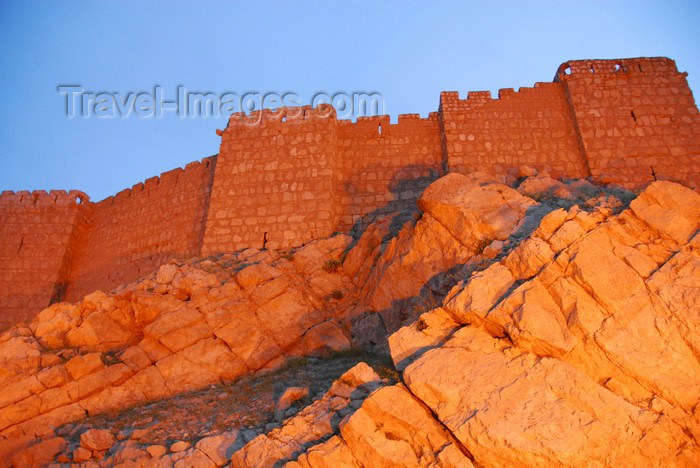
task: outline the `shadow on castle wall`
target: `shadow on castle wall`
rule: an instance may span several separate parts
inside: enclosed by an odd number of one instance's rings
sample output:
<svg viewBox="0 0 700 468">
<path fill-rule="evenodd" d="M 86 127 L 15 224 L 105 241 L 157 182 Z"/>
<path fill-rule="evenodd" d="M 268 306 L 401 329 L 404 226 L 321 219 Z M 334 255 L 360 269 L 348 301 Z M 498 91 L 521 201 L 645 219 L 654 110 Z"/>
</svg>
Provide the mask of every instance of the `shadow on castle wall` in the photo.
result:
<svg viewBox="0 0 700 468">
<path fill-rule="evenodd" d="M 390 200 L 368 211 L 366 206 L 362 207 L 363 211 L 354 217 L 358 219 L 349 227 L 341 222 L 336 225 L 336 232 L 347 232 L 353 237 L 353 241 L 349 248 L 355 245 L 368 226 L 375 222 L 380 218 L 388 215 L 392 216 L 391 232 L 396 235 L 407 220 L 413 217 L 420 212 L 416 204 L 422 193 L 431 183 L 438 179 L 441 175 L 435 168 L 423 165 L 410 165 L 400 168 L 387 184 Z M 344 182 L 344 193 L 351 196 L 361 193 L 356 184 L 360 182 L 353 176 Z M 339 217 L 342 218 L 344 213 L 341 212 Z M 415 174 L 425 174 L 416 177 Z"/>
</svg>

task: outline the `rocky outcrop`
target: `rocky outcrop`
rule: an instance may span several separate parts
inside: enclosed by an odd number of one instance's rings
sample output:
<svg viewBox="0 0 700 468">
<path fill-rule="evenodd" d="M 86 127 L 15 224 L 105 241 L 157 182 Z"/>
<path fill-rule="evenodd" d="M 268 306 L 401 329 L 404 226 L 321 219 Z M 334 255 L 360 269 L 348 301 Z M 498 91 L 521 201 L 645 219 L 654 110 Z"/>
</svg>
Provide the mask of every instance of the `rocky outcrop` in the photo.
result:
<svg viewBox="0 0 700 468">
<path fill-rule="evenodd" d="M 212 384 L 234 381 L 242 375 L 277 367 L 290 357 L 349 348 L 349 333 L 336 321 L 338 301 L 331 296 L 333 291 L 347 291 L 341 275 L 323 268 L 326 263 L 340 256 L 350 241 L 347 236 L 340 235 L 305 246 L 286 258 L 272 252 L 248 250 L 216 259 L 164 265 L 150 277 L 109 294 L 94 292 L 76 304 L 56 304 L 44 310 L 28 325 L 18 325 L 0 338 L 0 376 L 5 390 L 0 398 L 0 451 L 6 455 L 38 437 L 50 437 L 55 427 L 71 421 Z"/>
<path fill-rule="evenodd" d="M 606 212 L 554 211 L 545 217 L 537 230 L 506 257 L 453 288 L 442 306 L 422 316 L 420 321 L 399 331 L 389 339 L 393 357 L 410 391 L 427 405 L 481 466 L 591 465 L 694 466 L 700 454 L 700 367 L 697 338 L 700 267 L 699 234 L 700 196 L 691 190 L 669 182 L 652 183 L 622 214 L 606 218 Z"/>
<path fill-rule="evenodd" d="M 360 289 L 360 324 L 370 322 L 372 328 L 382 327 L 389 333 L 396 331 L 404 323 L 415 319 L 419 311 L 429 309 L 437 303 L 461 277 L 464 272 L 478 267 L 490 255 L 484 255 L 485 248 L 493 244 L 494 254 L 499 251 L 505 241 L 523 225 L 527 211 L 538 203 L 482 173 L 469 176 L 453 173 L 440 179 L 427 188 L 417 204 L 424 211 L 420 219 L 405 224 L 395 237 L 391 237 L 387 221 L 380 221 L 378 228 L 368 229 L 348 256 L 352 261 L 348 273 L 357 279 L 355 283 Z M 372 260 L 358 267 L 354 251 L 359 251 Z M 356 335 L 361 341 L 371 339 L 361 325 Z M 351 312 L 358 314 L 357 308 Z"/>
<path fill-rule="evenodd" d="M 0 374 L 5 390 L 0 397 L 1 447 L 20 467 L 57 461 L 152 466 L 279 466 L 311 468 L 338 466 L 697 466 L 700 450 L 700 194 L 672 182 L 654 182 L 628 205 L 630 194 L 581 181 L 560 181 L 528 173 L 515 190 L 485 176 L 450 174 L 429 186 L 418 203 L 423 213 L 403 223 L 401 215 L 381 218 L 354 241 L 342 235 L 314 242 L 293 252 L 245 251 L 217 258 L 166 264 L 153 276 L 109 294 L 93 293 L 78 304 L 54 304 L 27 326 L 20 325 L 0 337 Z M 350 347 L 350 330 L 354 344 L 389 349 L 400 379 L 395 385 L 364 364 L 356 365 L 313 401 L 306 387 L 290 386 L 276 404 L 274 426 L 252 435 L 239 428 L 167 444 L 142 444 L 136 435 L 122 441 L 100 431 L 82 431 L 79 443 L 56 435 L 51 426 L 140 402 L 272 369 L 288 358 Z M 288 411 L 294 400 L 310 404 Z"/>
</svg>

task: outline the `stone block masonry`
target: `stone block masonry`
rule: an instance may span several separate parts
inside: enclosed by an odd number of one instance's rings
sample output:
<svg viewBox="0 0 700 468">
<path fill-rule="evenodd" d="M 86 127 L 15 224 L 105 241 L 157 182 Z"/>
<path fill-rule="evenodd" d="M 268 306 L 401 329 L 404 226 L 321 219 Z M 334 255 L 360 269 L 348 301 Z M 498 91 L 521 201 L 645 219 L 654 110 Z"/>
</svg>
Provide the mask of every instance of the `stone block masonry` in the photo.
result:
<svg viewBox="0 0 700 468">
<path fill-rule="evenodd" d="M 617 183 L 633 190 L 657 179 L 673 180 L 697 189 L 700 184 L 700 117 L 684 73 L 679 73 L 673 60 L 660 57 L 611 60 L 576 60 L 561 64 L 552 83 L 536 83 L 533 88 L 502 89 L 494 100 L 489 92 L 470 92 L 464 100 L 455 92 L 442 92 L 438 111 L 425 118 L 412 114 L 400 116 L 394 125 L 387 116 L 357 118 L 357 122 L 338 121 L 331 106 L 287 108 L 232 115 L 222 135 L 220 154 L 155 177 L 95 204 L 83 192 L 3 192 L 0 198 L 0 327 L 28 318 L 54 301 L 76 299 L 96 289 L 109 289 L 147 274 L 171 258 L 209 255 L 248 248 L 287 248 L 339 232 L 358 230 L 379 215 L 412 205 L 427 185 L 448 172 L 466 173 L 480 171 L 513 178 L 523 164 L 562 178 L 590 178 L 605 183 Z"/>
<path fill-rule="evenodd" d="M 590 60 L 572 61 L 562 64 L 557 73 L 555 80 L 563 86 L 579 140 L 582 158 L 586 161 L 592 176 L 602 182 L 615 182 L 631 188 L 655 179 L 672 180 L 697 188 L 700 183 L 700 121 L 695 101 L 686 80 L 687 74 L 678 72 L 674 61 L 666 58 L 637 58 L 617 60 Z"/>
<path fill-rule="evenodd" d="M 0 196 L 0 327 L 5 328 L 10 325 L 31 317 L 54 301 L 63 299 L 68 283 L 69 269 L 74 260 L 76 240 L 81 211 L 90 201 L 84 193 L 77 191 L 52 191 L 48 193 L 41 191 L 34 192 L 22 191 L 16 193 L 5 191 Z"/>
</svg>

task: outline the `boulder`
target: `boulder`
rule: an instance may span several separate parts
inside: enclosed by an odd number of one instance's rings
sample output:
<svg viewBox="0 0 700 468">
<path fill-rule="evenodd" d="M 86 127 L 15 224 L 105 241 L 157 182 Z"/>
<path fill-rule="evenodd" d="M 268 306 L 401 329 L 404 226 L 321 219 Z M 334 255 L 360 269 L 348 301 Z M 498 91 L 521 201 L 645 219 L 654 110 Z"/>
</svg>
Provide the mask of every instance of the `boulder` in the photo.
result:
<svg viewBox="0 0 700 468">
<path fill-rule="evenodd" d="M 156 445 L 150 445 L 146 447 L 146 451 L 155 459 L 159 458 L 167 452 L 167 448 L 165 446 L 158 444 L 154 444 Z"/>
<path fill-rule="evenodd" d="M 184 441 L 177 441 L 170 445 L 170 451 L 174 453 L 181 452 L 186 450 L 192 445 L 188 442 Z"/>
<path fill-rule="evenodd" d="M 110 431 L 105 429 L 90 429 L 80 435 L 80 446 L 91 451 L 105 451 L 112 447 L 116 440 Z"/>
<path fill-rule="evenodd" d="M 665 181 L 656 181 L 650 185 L 631 203 L 630 208 L 635 215 L 653 229 L 664 236 L 672 239 L 681 244 L 686 243 L 695 234 L 700 224 L 700 194 L 688 188 L 676 183 Z"/>
<path fill-rule="evenodd" d="M 562 198 L 569 198 L 571 194 L 564 183 L 545 175 L 545 176 L 540 175 L 535 177 L 529 177 L 520 183 L 517 189 L 518 192 L 529 197 L 533 197 L 554 196 Z"/>
<path fill-rule="evenodd" d="M 494 239 L 505 240 L 516 230 L 528 209 L 538 204 L 533 200 L 504 185 L 493 183 L 485 183 L 461 174 L 450 173 L 430 185 L 418 201 L 419 208 L 437 220 L 461 243 L 467 247 L 472 247 L 483 239 L 489 239 L 489 243 Z"/>
</svg>

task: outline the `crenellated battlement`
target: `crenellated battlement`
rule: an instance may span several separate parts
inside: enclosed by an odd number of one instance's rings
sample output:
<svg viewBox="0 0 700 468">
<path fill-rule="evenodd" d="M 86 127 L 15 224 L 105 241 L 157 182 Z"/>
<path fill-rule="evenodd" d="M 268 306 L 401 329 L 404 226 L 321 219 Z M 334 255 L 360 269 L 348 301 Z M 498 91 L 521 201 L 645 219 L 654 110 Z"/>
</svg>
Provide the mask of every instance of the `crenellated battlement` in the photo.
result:
<svg viewBox="0 0 700 468">
<path fill-rule="evenodd" d="M 221 138 L 220 153 L 152 177 L 95 204 L 80 191 L 8 191 L 0 193 L 0 317 L 27 318 L 52 301 L 77 298 L 96 289 L 107 289 L 143 276 L 174 257 L 217 254 L 251 247 L 272 249 L 291 247 L 337 232 L 361 231 L 366 223 L 386 213 L 413 207 L 427 185 L 447 172 L 485 172 L 512 182 L 524 165 L 560 178 L 585 178 L 635 189 L 658 179 L 674 180 L 695 188 L 700 187 L 700 115 L 683 73 L 678 72 L 674 61 L 661 56 L 613 60 L 571 60 L 560 65 L 552 82 L 537 82 L 531 87 L 500 89 L 495 98 L 490 91 L 470 91 L 463 100 L 458 92 L 441 92 L 438 110 L 421 119 L 419 114 L 402 114 L 394 124 L 388 115 L 360 117 L 355 121 L 339 119 L 332 105 L 284 107 L 230 115 L 226 130 L 215 130 Z"/>
<path fill-rule="evenodd" d="M 629 75 L 644 74 L 648 75 L 655 74 L 675 74 L 679 73 L 674 60 L 664 57 L 643 57 L 639 58 L 615 59 L 597 60 L 599 59 L 578 60 L 567 61 L 560 65 L 555 76 L 555 81 L 562 81 L 573 75 Z"/>
<path fill-rule="evenodd" d="M 52 190 L 48 193 L 44 190 L 38 190 L 36 191 L 3 191 L 0 195 L 0 206 L 5 205 L 35 206 L 48 205 L 72 206 L 90 202 L 90 197 L 83 192 L 76 190 Z"/>
<path fill-rule="evenodd" d="M 497 97 L 493 97 L 491 91 L 468 91 L 466 100 L 461 98 L 459 92 L 454 91 L 446 92 L 442 92 L 440 98 L 440 108 L 442 112 L 463 111 L 486 105 L 492 102 L 496 102 L 509 99 L 528 98 L 538 98 L 551 91 L 557 91 L 561 84 L 556 82 L 536 82 L 533 87 L 520 87 L 517 91 L 513 88 L 503 88 L 498 91 Z"/>
<path fill-rule="evenodd" d="M 125 202 L 132 197 L 138 197 L 149 196 L 156 191 L 170 186 L 175 187 L 186 184 L 184 177 L 190 174 L 202 171 L 210 171 L 212 166 L 215 162 L 216 156 L 211 156 L 198 161 L 189 163 L 183 168 L 176 168 L 145 180 L 119 192 L 113 196 L 108 197 L 101 201 L 96 203 L 98 205 L 111 205 Z"/>
</svg>

